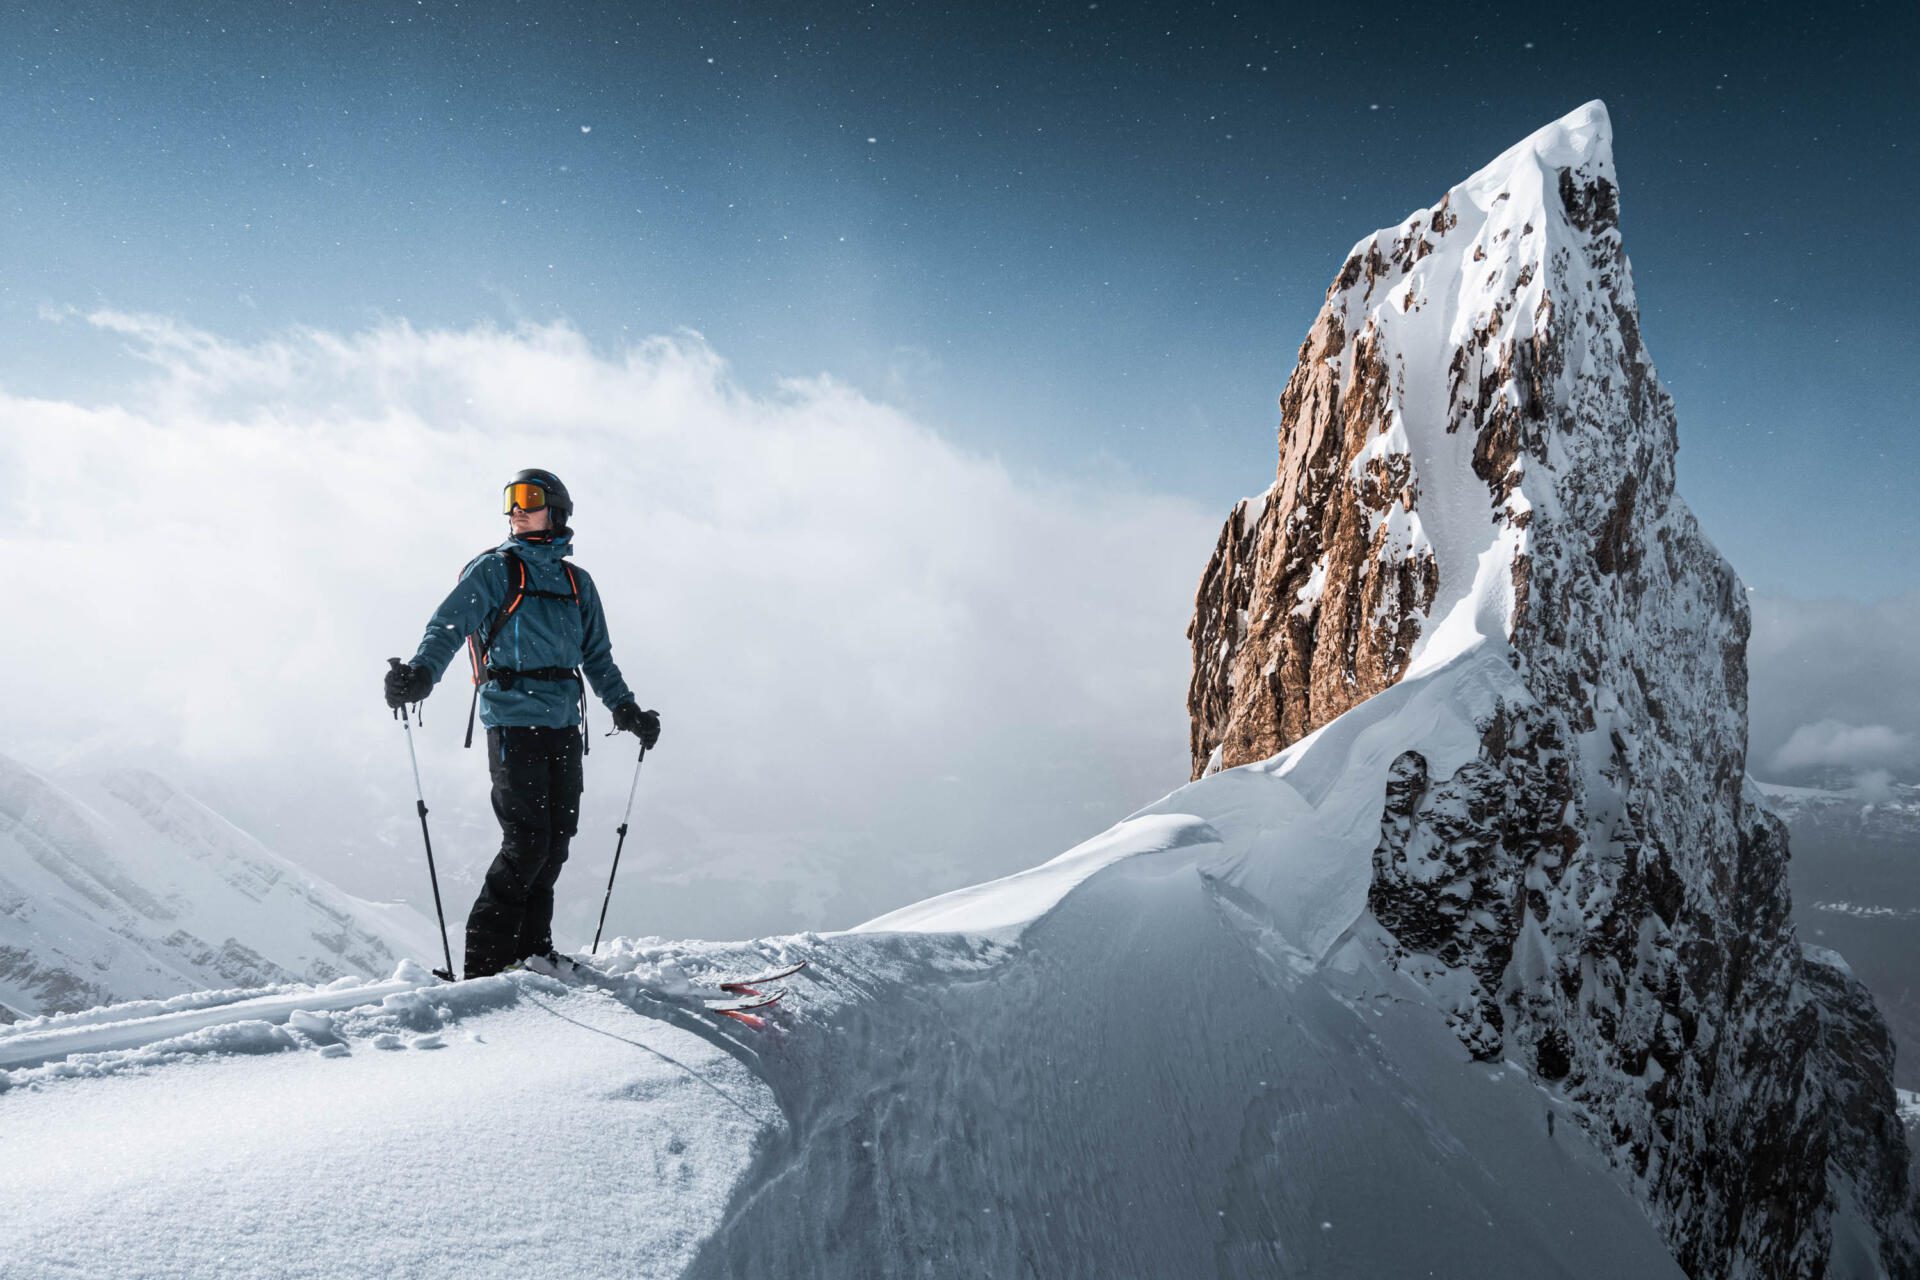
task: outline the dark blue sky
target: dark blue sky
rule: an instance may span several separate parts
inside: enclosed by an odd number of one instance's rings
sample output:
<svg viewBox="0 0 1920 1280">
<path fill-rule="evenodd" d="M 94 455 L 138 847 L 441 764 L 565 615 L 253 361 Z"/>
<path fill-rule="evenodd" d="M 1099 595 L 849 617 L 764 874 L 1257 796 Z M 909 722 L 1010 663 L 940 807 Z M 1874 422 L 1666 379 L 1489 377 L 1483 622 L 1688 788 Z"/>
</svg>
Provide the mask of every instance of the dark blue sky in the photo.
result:
<svg viewBox="0 0 1920 1280">
<path fill-rule="evenodd" d="M 1875 596 L 1920 587 L 1916 394 L 1920 392 L 1920 281 L 1909 223 L 1920 202 L 1920 8 L 1909 2 L 1844 6 L 1509 6 L 961 5 L 447 3 L 437 0 L 12 6 L 0 20 L 0 386 L 19 392 L 101 399 L 137 372 L 109 337 L 43 319 L 43 308 L 102 306 L 163 313 L 237 339 L 296 323 L 338 328 L 399 316 L 423 326 L 568 318 L 600 346 L 684 326 L 701 330 L 750 385 L 826 370 L 1013 464 L 1136 481 L 1225 507 L 1271 478 L 1277 393 L 1328 283 L 1354 240 L 1421 207 L 1520 137 L 1594 96 L 1608 101 L 1647 342 L 1681 409 L 1681 488 L 1750 584 L 1773 592 Z"/>
</svg>

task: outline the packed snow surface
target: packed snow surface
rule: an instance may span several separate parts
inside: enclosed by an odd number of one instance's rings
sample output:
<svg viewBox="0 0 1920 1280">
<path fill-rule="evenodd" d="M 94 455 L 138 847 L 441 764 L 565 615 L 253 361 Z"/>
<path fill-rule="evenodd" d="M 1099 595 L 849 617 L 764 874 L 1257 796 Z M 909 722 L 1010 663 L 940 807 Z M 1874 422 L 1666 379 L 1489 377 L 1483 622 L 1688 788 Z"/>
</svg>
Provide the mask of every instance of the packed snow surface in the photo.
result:
<svg viewBox="0 0 1920 1280">
<path fill-rule="evenodd" d="M 720 1042 L 634 1012 L 613 993 L 523 973 L 448 986 L 405 972 L 394 982 L 366 985 L 360 1008 L 330 1008 L 329 989 L 288 1020 L 217 1021 L 155 1042 L 12 1073 L 0 1102 L 0 1275 L 15 1276 L 557 1276 L 674 1274 L 715 1228 L 759 1138 L 782 1123 L 770 1090 Z"/>
</svg>

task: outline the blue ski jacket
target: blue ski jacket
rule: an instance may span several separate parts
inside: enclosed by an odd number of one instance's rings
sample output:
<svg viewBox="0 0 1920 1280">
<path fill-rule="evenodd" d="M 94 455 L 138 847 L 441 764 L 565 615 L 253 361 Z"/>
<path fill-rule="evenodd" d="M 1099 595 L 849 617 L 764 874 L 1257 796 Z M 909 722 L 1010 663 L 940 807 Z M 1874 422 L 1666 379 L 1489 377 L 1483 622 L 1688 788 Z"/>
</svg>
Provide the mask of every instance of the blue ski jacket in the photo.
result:
<svg viewBox="0 0 1920 1280">
<path fill-rule="evenodd" d="M 512 573 L 504 552 L 510 550 L 527 566 L 527 593 L 494 640 L 489 665 L 519 671 L 547 668 L 581 668 L 594 693 L 610 709 L 634 698 L 612 657 L 610 639 L 600 598 L 591 577 L 582 568 L 571 568 L 580 594 L 576 605 L 563 558 L 572 554 L 570 532 L 543 543 L 511 538 L 469 562 L 456 585 L 432 616 L 412 661 L 432 673 L 436 685 L 470 633 L 478 632 L 481 641 L 509 599 Z M 495 679 L 486 679 L 479 692 L 479 719 L 487 727 L 572 726 L 580 724 L 579 685 L 571 681 L 514 678 L 506 690 Z M 555 593 L 559 598 L 533 596 L 535 590 Z"/>
</svg>

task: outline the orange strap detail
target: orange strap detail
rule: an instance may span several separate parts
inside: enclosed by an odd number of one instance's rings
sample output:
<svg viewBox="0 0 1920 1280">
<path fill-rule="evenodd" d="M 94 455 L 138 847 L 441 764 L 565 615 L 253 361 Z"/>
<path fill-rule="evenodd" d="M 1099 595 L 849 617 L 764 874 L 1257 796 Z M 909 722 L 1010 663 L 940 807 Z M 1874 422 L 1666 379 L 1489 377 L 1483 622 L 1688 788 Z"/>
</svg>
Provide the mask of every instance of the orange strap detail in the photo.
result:
<svg viewBox="0 0 1920 1280">
<path fill-rule="evenodd" d="M 520 605 L 524 599 L 524 593 L 527 577 L 527 570 L 525 564 L 518 557 L 514 557 L 514 563 L 518 568 L 519 580 L 515 587 L 516 593 L 504 612 L 500 616 L 498 622 L 504 622 Z M 499 627 L 496 622 L 496 632 Z"/>
</svg>

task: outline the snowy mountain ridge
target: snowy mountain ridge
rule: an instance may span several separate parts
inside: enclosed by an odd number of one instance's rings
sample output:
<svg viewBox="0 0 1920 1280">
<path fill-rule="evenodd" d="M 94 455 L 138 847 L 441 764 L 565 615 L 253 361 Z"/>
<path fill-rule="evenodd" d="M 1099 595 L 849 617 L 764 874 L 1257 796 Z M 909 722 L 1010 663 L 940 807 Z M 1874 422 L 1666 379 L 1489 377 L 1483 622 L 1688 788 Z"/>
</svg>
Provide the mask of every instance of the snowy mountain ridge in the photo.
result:
<svg viewBox="0 0 1920 1280">
<path fill-rule="evenodd" d="M 0 755 L 0 1001 L 19 1018 L 138 998 L 165 997 L 209 987 L 251 987 L 388 974 L 403 957 L 429 954 L 432 927 L 409 908 L 362 903 L 296 867 L 155 773 L 122 768 L 58 781 Z"/>
<path fill-rule="evenodd" d="M 1772 812 L 1791 824 L 1810 818 L 1873 837 L 1913 839 L 1920 836 L 1920 786 L 1890 781 L 1883 786 L 1843 788 L 1806 787 L 1760 782 L 1758 788 Z"/>
</svg>

